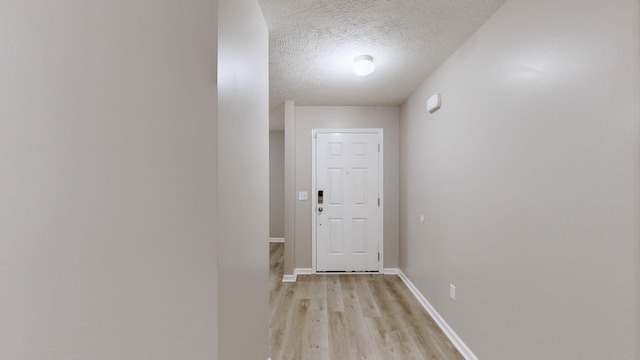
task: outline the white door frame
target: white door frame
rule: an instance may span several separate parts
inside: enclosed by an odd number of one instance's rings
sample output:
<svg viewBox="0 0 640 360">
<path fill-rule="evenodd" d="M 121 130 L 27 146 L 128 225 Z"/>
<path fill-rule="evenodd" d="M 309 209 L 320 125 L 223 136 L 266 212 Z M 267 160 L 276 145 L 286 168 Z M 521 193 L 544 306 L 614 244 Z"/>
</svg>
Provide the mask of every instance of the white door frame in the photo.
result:
<svg viewBox="0 0 640 360">
<path fill-rule="evenodd" d="M 317 199 L 316 168 L 317 144 L 317 133 L 369 133 L 378 134 L 380 147 L 378 164 L 379 170 L 378 192 L 380 201 L 379 212 L 379 234 L 378 249 L 380 256 L 380 260 L 378 264 L 378 272 L 382 273 L 384 269 L 384 183 L 384 160 L 383 128 L 350 128 L 348 129 L 312 129 L 312 189 L 311 196 L 312 204 L 311 208 L 312 226 L 312 272 L 317 274 L 317 233 Z"/>
</svg>

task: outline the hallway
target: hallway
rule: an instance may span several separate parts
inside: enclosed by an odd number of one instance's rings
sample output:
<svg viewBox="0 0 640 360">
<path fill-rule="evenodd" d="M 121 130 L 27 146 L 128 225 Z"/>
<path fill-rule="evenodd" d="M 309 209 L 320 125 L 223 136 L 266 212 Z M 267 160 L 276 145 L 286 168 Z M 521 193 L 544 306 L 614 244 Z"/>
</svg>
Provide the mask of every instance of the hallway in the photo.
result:
<svg viewBox="0 0 640 360">
<path fill-rule="evenodd" d="M 359 359 L 401 360 L 420 359 L 462 359 L 462 357 L 409 290 L 397 276 L 375 275 L 317 275 L 299 276 L 296 283 L 282 283 L 284 243 L 271 243 L 270 248 L 270 355 L 273 360 L 298 359 L 327 359 L 336 360 Z"/>
</svg>

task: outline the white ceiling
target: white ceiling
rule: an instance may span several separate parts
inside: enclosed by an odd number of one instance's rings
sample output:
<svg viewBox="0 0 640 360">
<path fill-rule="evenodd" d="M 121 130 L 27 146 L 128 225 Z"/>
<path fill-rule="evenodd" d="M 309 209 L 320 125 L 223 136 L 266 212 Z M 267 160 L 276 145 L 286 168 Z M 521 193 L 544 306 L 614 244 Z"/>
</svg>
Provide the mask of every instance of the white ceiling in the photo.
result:
<svg viewBox="0 0 640 360">
<path fill-rule="evenodd" d="M 259 0 L 269 29 L 270 37 L 270 106 L 275 106 L 286 100 L 294 100 L 297 105 L 395 105 L 400 104 L 495 11 L 505 0 Z M 351 66 L 355 57 L 364 54 L 373 56 L 376 69 L 372 75 L 360 77 L 352 73 Z"/>
</svg>

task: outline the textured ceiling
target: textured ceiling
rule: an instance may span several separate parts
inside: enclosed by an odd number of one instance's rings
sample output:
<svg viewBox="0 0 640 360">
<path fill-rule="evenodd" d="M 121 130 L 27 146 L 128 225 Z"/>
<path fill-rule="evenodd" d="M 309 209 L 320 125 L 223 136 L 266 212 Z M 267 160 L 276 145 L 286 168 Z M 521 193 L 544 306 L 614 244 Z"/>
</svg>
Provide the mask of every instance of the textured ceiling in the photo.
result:
<svg viewBox="0 0 640 360">
<path fill-rule="evenodd" d="M 270 105 L 275 106 L 286 100 L 294 100 L 297 105 L 395 105 L 401 103 L 498 8 L 505 0 L 259 0 L 269 29 L 270 37 Z M 360 77 L 352 73 L 351 66 L 355 57 L 364 54 L 373 56 L 376 69 L 372 75 Z"/>
</svg>

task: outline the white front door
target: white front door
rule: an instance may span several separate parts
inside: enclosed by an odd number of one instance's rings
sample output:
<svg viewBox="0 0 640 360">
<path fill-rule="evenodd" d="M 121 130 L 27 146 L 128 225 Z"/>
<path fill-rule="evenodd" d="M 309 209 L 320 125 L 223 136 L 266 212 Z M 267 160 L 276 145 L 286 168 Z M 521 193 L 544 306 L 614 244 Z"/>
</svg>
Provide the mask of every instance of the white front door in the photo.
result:
<svg viewBox="0 0 640 360">
<path fill-rule="evenodd" d="M 322 133 L 318 132 L 316 143 L 316 186 L 314 196 L 316 232 L 316 271 L 380 271 L 379 264 L 380 259 L 379 248 L 381 238 L 380 229 L 380 198 L 382 192 L 380 188 L 380 134 L 369 132 Z"/>
</svg>

